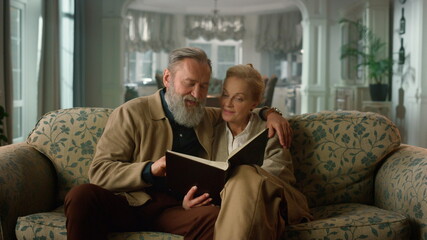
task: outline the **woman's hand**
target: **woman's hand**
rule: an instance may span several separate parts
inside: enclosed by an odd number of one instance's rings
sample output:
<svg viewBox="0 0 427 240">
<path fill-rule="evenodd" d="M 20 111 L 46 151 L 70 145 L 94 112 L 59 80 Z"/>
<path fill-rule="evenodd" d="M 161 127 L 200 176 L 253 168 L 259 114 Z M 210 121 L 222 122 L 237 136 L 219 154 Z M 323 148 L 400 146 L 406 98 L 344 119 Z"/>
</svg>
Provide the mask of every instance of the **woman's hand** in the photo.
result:
<svg viewBox="0 0 427 240">
<path fill-rule="evenodd" d="M 162 157 L 156 161 L 151 165 L 151 171 L 152 175 L 158 177 L 162 177 L 166 176 L 166 157 L 164 156 Z"/>
<path fill-rule="evenodd" d="M 194 194 L 195 194 L 197 190 L 197 186 L 193 186 L 184 197 L 182 204 L 182 207 L 187 210 L 197 207 L 209 205 L 212 200 L 212 198 L 209 198 L 209 194 L 207 193 L 205 193 L 198 197 L 194 198 Z"/>
<path fill-rule="evenodd" d="M 278 135 L 279 139 L 281 145 L 286 148 L 290 148 L 292 140 L 292 130 L 289 123 L 286 118 L 283 118 L 280 114 L 273 112 L 267 115 L 267 128 L 269 128 L 269 135 L 268 133 L 269 138 L 273 137 L 275 133 Z"/>
</svg>

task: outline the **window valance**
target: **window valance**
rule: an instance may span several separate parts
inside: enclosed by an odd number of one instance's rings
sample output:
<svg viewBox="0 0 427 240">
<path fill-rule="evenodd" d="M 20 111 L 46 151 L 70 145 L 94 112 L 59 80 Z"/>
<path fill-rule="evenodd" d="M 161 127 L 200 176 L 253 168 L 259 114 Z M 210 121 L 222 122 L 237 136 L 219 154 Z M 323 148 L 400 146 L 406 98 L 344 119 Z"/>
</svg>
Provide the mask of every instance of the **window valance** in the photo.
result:
<svg viewBox="0 0 427 240">
<path fill-rule="evenodd" d="M 185 36 L 190 39 L 196 39 L 202 37 L 207 40 L 210 40 L 214 38 L 221 40 L 233 39 L 234 40 L 243 40 L 245 30 L 244 25 L 244 16 L 215 16 L 217 17 L 210 16 L 188 15 L 186 17 Z"/>
<path fill-rule="evenodd" d="M 288 12 L 264 15 L 260 15 L 258 19 L 257 42 L 256 49 L 259 51 L 263 51 L 279 53 L 288 53 L 298 51 L 302 48 L 302 28 L 301 23 L 302 17 L 300 11 L 294 11 L 292 12 Z"/>
<path fill-rule="evenodd" d="M 169 52 L 175 48 L 175 33 L 174 35 L 175 27 L 175 17 L 170 14 L 149 12 L 133 10 L 129 10 L 127 16 L 127 23 L 126 46 L 128 51 L 137 51 L 144 52 L 150 50 L 157 52 L 164 51 Z"/>
</svg>

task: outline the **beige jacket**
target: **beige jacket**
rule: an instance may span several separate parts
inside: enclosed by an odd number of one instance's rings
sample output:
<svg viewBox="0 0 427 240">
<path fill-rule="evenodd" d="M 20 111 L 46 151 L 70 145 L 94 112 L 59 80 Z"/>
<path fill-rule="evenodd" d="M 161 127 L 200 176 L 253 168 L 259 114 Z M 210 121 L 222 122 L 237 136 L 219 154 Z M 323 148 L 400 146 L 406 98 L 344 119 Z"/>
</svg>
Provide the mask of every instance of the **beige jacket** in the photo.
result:
<svg viewBox="0 0 427 240">
<path fill-rule="evenodd" d="M 90 182 L 109 190 L 124 195 L 131 206 L 138 206 L 143 204 L 150 199 L 150 196 L 144 192 L 144 188 L 151 186 L 142 179 L 142 172 L 144 168 L 149 161 L 155 161 L 165 155 L 165 151 L 171 149 L 173 139 L 171 126 L 163 110 L 159 90 L 155 94 L 145 97 L 137 98 L 123 104 L 113 111 L 108 120 L 103 134 L 98 142 L 95 155 L 89 170 L 89 178 Z M 219 109 L 206 108 L 206 112 L 202 121 L 195 129 L 195 131 L 200 143 L 205 151 L 202 157 L 210 159 L 211 149 L 213 138 L 213 127 L 218 123 L 221 118 Z"/>
<path fill-rule="evenodd" d="M 269 209 L 278 212 L 284 211 L 283 215 L 288 224 L 296 224 L 302 221 L 312 219 L 306 198 L 298 189 L 293 186 L 296 180 L 294 175 L 294 171 L 292 162 L 292 158 L 288 149 L 284 149 L 280 144 L 277 135 L 268 140 L 265 152 L 263 166 L 256 168 L 259 175 L 263 176 L 271 184 L 276 187 L 265 189 L 262 191 L 265 197 L 261 199 L 272 199 L 268 196 L 274 195 L 277 188 L 282 192 L 280 204 L 274 201 L 270 202 L 264 202 L 255 204 L 258 208 L 252 211 L 262 211 L 262 209 Z M 216 161 L 224 161 L 228 155 L 228 139 L 226 133 L 226 123 L 224 122 L 215 127 L 215 138 L 213 142 L 213 159 Z M 265 128 L 265 123 L 260 119 L 258 115 L 254 115 L 253 122 L 254 127 L 248 138 L 251 138 Z M 231 211 L 231 216 L 233 215 L 237 205 L 244 205 L 246 201 L 237 197 L 237 203 L 224 209 L 222 207 L 221 211 Z M 219 218 L 226 223 L 234 218 L 227 216 Z M 254 204 L 248 204 L 247 206 L 239 206 L 239 208 L 248 209 Z M 247 184 L 251 184 L 251 179 L 244 180 Z M 256 195 L 252 201 L 257 201 L 258 197 Z M 260 216 L 266 216 L 263 212 Z M 243 194 L 242 196 L 249 196 Z M 260 206 L 266 206 L 264 208 Z"/>
<path fill-rule="evenodd" d="M 265 152 L 264 164 L 262 166 L 263 169 L 272 174 L 278 177 L 283 181 L 291 185 L 295 183 L 294 171 L 291 156 L 288 149 L 285 149 L 281 146 L 277 134 L 274 137 L 268 140 Z M 212 149 L 214 150 L 212 158 L 215 161 L 226 161 L 228 154 L 228 141 L 226 133 L 226 123 L 221 120 L 222 123 L 217 125 L 215 128 L 215 138 L 213 141 L 213 145 Z M 249 133 L 248 139 L 252 138 L 259 132 L 266 128 L 265 121 L 261 120 L 258 114 L 253 114 L 253 131 Z"/>
</svg>

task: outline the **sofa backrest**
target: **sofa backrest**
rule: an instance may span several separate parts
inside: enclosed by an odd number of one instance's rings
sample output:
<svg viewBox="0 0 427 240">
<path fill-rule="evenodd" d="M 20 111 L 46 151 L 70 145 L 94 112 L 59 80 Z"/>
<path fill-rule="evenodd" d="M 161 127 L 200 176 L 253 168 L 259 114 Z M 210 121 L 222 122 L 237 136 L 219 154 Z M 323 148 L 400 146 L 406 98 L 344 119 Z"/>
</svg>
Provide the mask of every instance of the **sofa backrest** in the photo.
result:
<svg viewBox="0 0 427 240">
<path fill-rule="evenodd" d="M 337 203 L 349 202 L 369 204 L 373 203 L 374 173 L 383 158 L 400 145 L 400 135 L 396 126 L 388 119 L 378 114 L 361 112 L 344 112 L 323 112 L 299 115 L 290 118 L 290 123 L 293 130 L 293 140 L 291 148 L 298 188 L 307 196 L 310 207 L 322 206 Z"/>
<path fill-rule="evenodd" d="M 375 169 L 384 157 L 400 145 L 400 137 L 397 127 L 388 119 L 380 115 L 372 113 L 350 112 L 320 112 L 294 116 L 289 119 L 294 134 L 291 150 L 297 182 L 297 186 L 307 197 L 311 207 L 344 202 L 373 203 L 374 174 Z M 88 169 L 93 157 L 97 143 L 112 109 L 102 108 L 72 108 L 58 110 L 45 114 L 39 121 L 27 139 L 27 143 L 51 159 L 58 175 L 58 201 L 62 202 L 67 192 L 74 186 L 88 182 Z"/>
<path fill-rule="evenodd" d="M 27 143 L 32 146 L 45 155 L 51 160 L 56 170 L 58 179 L 58 201 L 63 202 L 66 193 L 74 186 L 88 182 L 88 169 L 94 155 L 95 150 L 99 137 L 103 134 L 104 127 L 112 109 L 102 108 L 73 108 L 69 109 L 63 109 L 47 113 L 40 119 L 27 139 Z"/>
</svg>

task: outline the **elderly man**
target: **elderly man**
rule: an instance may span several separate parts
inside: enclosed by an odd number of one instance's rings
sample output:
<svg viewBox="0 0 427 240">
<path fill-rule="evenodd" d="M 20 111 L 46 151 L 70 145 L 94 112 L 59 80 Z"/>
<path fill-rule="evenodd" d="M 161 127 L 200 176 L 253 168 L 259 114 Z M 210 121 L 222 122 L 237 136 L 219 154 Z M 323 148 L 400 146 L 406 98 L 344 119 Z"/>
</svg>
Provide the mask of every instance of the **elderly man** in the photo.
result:
<svg viewBox="0 0 427 240">
<path fill-rule="evenodd" d="M 98 143 L 95 156 L 91 164 L 89 172 L 90 184 L 83 184 L 72 189 L 67 195 L 65 201 L 65 213 L 67 217 L 67 226 L 68 240 L 107 239 L 108 232 L 149 230 L 167 232 L 182 235 L 187 239 L 213 239 L 215 222 L 220 211 L 220 207 L 207 204 L 187 211 L 181 206 L 182 196 L 178 196 L 169 190 L 165 183 L 166 165 L 164 154 L 167 149 L 210 159 L 213 139 L 213 127 L 220 119 L 219 109 L 204 107 L 211 75 L 211 64 L 204 51 L 194 48 L 182 48 L 172 52 L 169 57 L 169 64 L 163 75 L 164 88 L 150 96 L 138 98 L 125 103 L 113 111 L 107 123 L 103 134 Z M 268 114 L 270 135 L 274 135 L 274 129 L 282 138 L 282 143 L 289 142 L 289 138 L 283 138 L 288 127 L 287 121 L 277 114 Z"/>
</svg>

